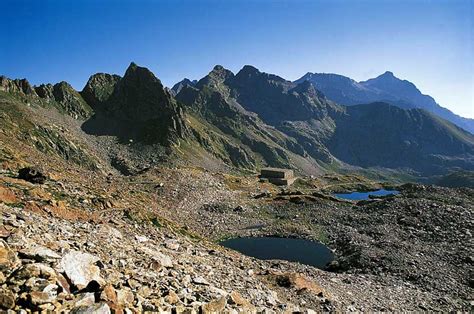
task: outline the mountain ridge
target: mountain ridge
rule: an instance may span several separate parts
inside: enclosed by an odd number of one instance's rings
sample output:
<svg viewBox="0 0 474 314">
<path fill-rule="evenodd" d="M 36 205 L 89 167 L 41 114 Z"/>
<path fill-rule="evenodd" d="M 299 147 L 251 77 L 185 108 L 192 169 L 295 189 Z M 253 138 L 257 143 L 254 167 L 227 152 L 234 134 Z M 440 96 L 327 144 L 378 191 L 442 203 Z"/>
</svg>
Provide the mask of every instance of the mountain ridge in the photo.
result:
<svg viewBox="0 0 474 314">
<path fill-rule="evenodd" d="M 159 79 L 148 69 L 131 63 L 123 76 L 100 73 L 92 75 L 81 92 L 77 92 L 65 82 L 54 85 L 43 85 L 32 88 L 26 80 L 11 80 L 3 78 L 0 85 L 3 91 L 21 99 L 36 100 L 40 106 L 48 104 L 83 122 L 80 129 L 100 141 L 105 136 L 118 137 L 120 145 L 129 144 L 128 154 L 138 161 L 153 155 L 153 145 L 165 146 L 170 158 L 179 162 L 189 160 L 199 163 L 204 160 L 242 169 L 257 169 L 264 166 L 293 168 L 303 173 L 319 173 L 332 169 L 384 167 L 404 172 L 408 169 L 423 176 L 440 175 L 456 168 L 472 170 L 474 166 L 474 143 L 473 136 L 445 120 L 424 111 L 413 111 L 378 103 L 361 106 L 342 106 L 330 100 L 313 83 L 306 80 L 296 83 L 275 75 L 262 72 L 248 64 L 235 74 L 218 64 L 206 76 L 195 82 L 185 80 L 174 97 L 175 90 L 165 88 Z M 54 91 L 54 86 L 60 87 L 68 97 L 60 97 Z M 391 119 L 406 127 L 398 129 Z M 87 113 L 81 113 L 80 108 L 88 108 Z M 351 85 L 355 81 L 343 79 Z M 386 73 L 387 78 L 394 75 Z"/>
<path fill-rule="evenodd" d="M 388 102 L 404 109 L 417 108 L 425 109 L 442 117 L 450 121 L 473 134 L 474 134 L 474 119 L 462 117 L 441 106 L 429 95 L 422 94 L 420 90 L 410 81 L 397 78 L 391 70 L 386 72 L 374 78 L 358 82 L 348 77 L 341 75 L 329 73 L 307 73 L 295 82 L 299 83 L 302 81 L 309 80 L 330 99 L 338 103 L 349 106 L 374 102 Z"/>
</svg>

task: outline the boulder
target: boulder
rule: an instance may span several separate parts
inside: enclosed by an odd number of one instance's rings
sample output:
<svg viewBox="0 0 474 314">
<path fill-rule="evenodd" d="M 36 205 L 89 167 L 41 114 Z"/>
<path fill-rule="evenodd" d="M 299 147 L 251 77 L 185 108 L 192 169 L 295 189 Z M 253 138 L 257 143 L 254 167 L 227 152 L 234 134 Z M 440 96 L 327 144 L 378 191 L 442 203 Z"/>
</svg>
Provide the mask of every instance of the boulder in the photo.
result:
<svg viewBox="0 0 474 314">
<path fill-rule="evenodd" d="M 117 302 L 117 294 L 114 288 L 111 284 L 107 284 L 103 289 L 103 290 L 100 295 L 100 299 L 107 302 L 112 304 L 116 304 Z"/>
<path fill-rule="evenodd" d="M 192 281 L 194 282 L 192 283 L 203 285 L 209 285 L 209 282 L 201 276 L 196 276 L 198 277 L 194 277 Z"/>
<path fill-rule="evenodd" d="M 166 247 L 167 248 L 171 250 L 178 250 L 180 246 L 179 242 L 177 240 L 173 239 L 169 239 L 164 242 L 164 243 Z"/>
<path fill-rule="evenodd" d="M 106 283 L 104 281 L 100 276 L 100 271 L 99 266 L 95 265 L 99 260 L 98 258 L 90 254 L 77 251 L 71 251 L 64 256 L 61 260 L 60 265 L 60 270 L 65 273 L 67 277 L 74 286 L 78 289 L 83 289 L 87 287 L 90 283 L 94 281 L 101 286 Z"/>
<path fill-rule="evenodd" d="M 106 303 L 102 302 L 101 303 L 97 303 L 92 305 L 84 306 L 79 306 L 72 309 L 71 312 L 73 314 L 88 314 L 92 313 L 97 314 L 110 314 L 111 312 L 110 308 Z"/>
<path fill-rule="evenodd" d="M 0 243 L 0 271 L 9 271 L 13 269 L 17 264 L 19 262 L 16 256 L 16 253 L 12 250 L 5 244 Z"/>
<path fill-rule="evenodd" d="M 117 290 L 116 293 L 117 301 L 117 305 L 121 307 L 129 307 L 133 305 L 134 298 L 134 294 L 132 292 L 129 288 L 122 288 L 124 289 Z"/>
<path fill-rule="evenodd" d="M 33 278 L 40 278 L 48 280 L 48 282 L 53 283 L 57 281 L 58 275 L 56 271 L 52 268 L 46 265 L 39 263 L 35 263 L 29 264 L 24 265 L 16 271 L 15 271 L 14 275 L 15 279 L 19 280 L 23 280 Z"/>
<path fill-rule="evenodd" d="M 151 257 L 154 261 L 152 264 L 153 268 L 157 269 L 155 268 L 164 267 L 169 268 L 173 267 L 173 263 L 172 259 L 168 256 L 158 251 L 150 249 L 150 248 L 143 246 L 144 247 L 139 247 L 139 250 Z"/>
<path fill-rule="evenodd" d="M 45 261 L 53 261 L 61 258 L 61 256 L 53 251 L 45 247 L 37 245 L 35 245 L 20 251 L 20 256 L 24 258 L 33 259 L 40 262 Z"/>
<path fill-rule="evenodd" d="M 20 179 L 22 179 L 32 183 L 39 184 L 44 184 L 46 177 L 39 169 L 31 167 L 26 167 L 19 170 L 18 177 Z"/>
<path fill-rule="evenodd" d="M 307 291 L 314 294 L 322 296 L 326 296 L 325 290 L 320 286 L 305 276 L 301 274 L 297 273 L 278 273 L 274 274 L 274 278 L 277 284 L 282 287 L 288 288 L 292 288 L 298 291 Z"/>
<path fill-rule="evenodd" d="M 75 307 L 92 306 L 95 302 L 95 298 L 94 293 L 93 293 L 87 292 L 89 293 L 82 293 L 78 295 L 77 294 L 77 298 L 75 302 Z"/>
<path fill-rule="evenodd" d="M 7 204 L 11 204 L 19 202 L 14 192 L 11 190 L 0 186 L 0 202 L 6 203 Z"/>
<path fill-rule="evenodd" d="M 229 295 L 229 303 L 239 306 L 247 307 L 251 305 L 249 301 L 242 297 L 241 294 L 236 291 L 232 291 Z"/>
<path fill-rule="evenodd" d="M 218 299 L 210 302 L 202 306 L 202 312 L 206 314 L 207 313 L 211 314 L 212 313 L 222 313 L 223 309 L 224 310 L 227 303 L 227 301 L 226 297 L 222 297 Z"/>
<path fill-rule="evenodd" d="M 9 309 L 13 309 L 15 306 L 15 296 L 13 292 L 11 290 L 7 289 L 1 289 L 0 292 L 0 309 L 8 310 Z"/>
<path fill-rule="evenodd" d="M 28 301 L 32 304 L 37 306 L 38 305 L 44 304 L 51 303 L 56 299 L 57 295 L 58 286 L 54 284 L 49 284 L 40 291 L 31 291 L 27 296 Z"/>
</svg>

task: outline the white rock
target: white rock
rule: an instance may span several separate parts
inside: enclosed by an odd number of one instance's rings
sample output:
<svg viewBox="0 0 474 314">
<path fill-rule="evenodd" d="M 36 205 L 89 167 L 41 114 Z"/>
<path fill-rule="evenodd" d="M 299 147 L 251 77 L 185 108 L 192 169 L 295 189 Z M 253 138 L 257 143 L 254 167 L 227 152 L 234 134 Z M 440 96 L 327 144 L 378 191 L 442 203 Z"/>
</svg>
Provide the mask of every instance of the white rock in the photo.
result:
<svg viewBox="0 0 474 314">
<path fill-rule="evenodd" d="M 149 239 L 145 236 L 137 236 L 136 234 L 135 238 L 137 241 L 141 243 L 149 241 Z"/>
<path fill-rule="evenodd" d="M 171 258 L 168 256 L 158 251 L 153 250 L 147 247 L 140 247 L 139 250 L 140 250 L 152 258 L 159 263 L 162 267 L 166 267 L 170 268 L 173 267 L 173 263 Z"/>
<path fill-rule="evenodd" d="M 92 313 L 97 314 L 109 314 L 111 313 L 110 308 L 106 303 L 102 302 L 100 303 L 95 304 L 88 306 L 80 306 L 75 308 L 71 310 L 71 313 L 78 314 L 88 314 Z"/>
<path fill-rule="evenodd" d="M 59 267 L 61 272 L 64 272 L 74 286 L 75 285 L 78 289 L 83 289 L 92 281 L 96 281 L 99 285 L 103 285 L 105 282 L 100 276 L 100 270 L 98 266 L 94 265 L 100 259 L 90 254 L 77 251 L 71 251 L 64 256 L 61 260 Z"/>
<path fill-rule="evenodd" d="M 122 238 L 122 235 L 120 231 L 115 228 L 108 225 L 99 225 L 97 228 L 97 233 L 102 236 L 104 237 L 108 237 L 120 239 Z"/>
<path fill-rule="evenodd" d="M 37 245 L 33 245 L 21 251 L 20 253 L 30 258 L 41 261 L 60 259 L 61 257 L 60 255 L 49 249 L 45 247 Z"/>
<path fill-rule="evenodd" d="M 207 280 L 200 276 L 196 276 L 198 277 L 193 278 L 193 283 L 205 285 L 209 285 L 209 282 Z"/>
<path fill-rule="evenodd" d="M 177 240 L 173 239 L 169 239 L 165 241 L 165 244 L 166 248 L 173 250 L 178 250 L 180 246 L 180 245 Z"/>
<path fill-rule="evenodd" d="M 228 294 L 228 292 L 222 289 L 215 287 L 211 286 L 210 288 L 209 286 L 209 290 L 212 292 L 217 294 L 221 296 L 227 296 Z"/>
<path fill-rule="evenodd" d="M 77 307 L 82 306 L 89 306 L 94 304 L 95 302 L 95 298 L 94 293 L 85 293 L 78 295 L 78 297 L 79 299 L 75 302 L 75 306 Z"/>
</svg>

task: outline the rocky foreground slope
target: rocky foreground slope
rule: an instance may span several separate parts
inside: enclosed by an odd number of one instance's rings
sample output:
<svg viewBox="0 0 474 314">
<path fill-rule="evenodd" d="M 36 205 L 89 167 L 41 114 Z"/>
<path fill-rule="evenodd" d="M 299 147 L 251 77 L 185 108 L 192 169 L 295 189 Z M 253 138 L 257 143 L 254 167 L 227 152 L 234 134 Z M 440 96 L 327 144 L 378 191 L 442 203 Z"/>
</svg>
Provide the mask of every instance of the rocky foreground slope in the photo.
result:
<svg viewBox="0 0 474 314">
<path fill-rule="evenodd" d="M 455 309 L 468 311 L 472 306 L 472 270 L 473 191 L 468 189 L 427 188 L 422 186 L 404 186 L 400 196 L 358 204 L 333 201 L 318 185 L 282 192 L 265 183 L 258 183 L 257 178 L 225 176 L 196 169 L 159 169 L 132 179 L 117 175 L 76 177 L 61 166 L 51 166 L 50 178 L 42 185 L 16 178 L 15 172 L 3 170 L 0 176 L 1 225 L 0 230 L 0 306 L 5 310 L 62 310 L 78 312 L 138 311 L 217 312 L 295 311 L 362 310 L 391 311 L 414 310 L 446 311 Z M 224 237 L 244 235 L 269 235 L 292 236 L 323 240 L 334 250 L 337 257 L 327 271 L 285 261 L 259 261 L 221 247 L 210 240 Z M 11 169 L 15 163 L 3 163 Z"/>
</svg>

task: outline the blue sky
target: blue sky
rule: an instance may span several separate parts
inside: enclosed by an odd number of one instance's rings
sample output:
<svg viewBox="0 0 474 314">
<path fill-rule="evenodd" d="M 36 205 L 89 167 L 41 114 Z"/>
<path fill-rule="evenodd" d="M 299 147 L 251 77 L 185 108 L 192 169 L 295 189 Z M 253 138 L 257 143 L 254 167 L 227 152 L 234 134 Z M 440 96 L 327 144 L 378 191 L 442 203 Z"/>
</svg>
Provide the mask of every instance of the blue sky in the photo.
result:
<svg viewBox="0 0 474 314">
<path fill-rule="evenodd" d="M 398 77 L 412 81 L 425 93 L 432 95 L 441 104 L 459 114 L 474 118 L 474 17 L 472 0 L 447 0 L 443 1 L 337 0 L 318 1 L 302 0 L 272 1 L 268 0 L 148 1 L 59 1 L 17 1 L 2 0 L 0 14 L 1 39 L 0 54 L 0 74 L 13 78 L 27 78 L 34 84 L 67 80 L 77 89 L 81 89 L 91 74 L 98 72 L 123 74 L 130 61 L 149 68 L 169 87 L 182 78 L 198 79 L 208 73 L 214 65 L 220 64 L 236 73 L 244 64 L 251 64 L 263 71 L 277 74 L 292 81 L 308 72 L 330 72 L 346 75 L 357 80 L 364 80 L 390 70 Z"/>
</svg>

